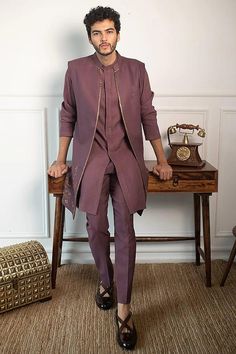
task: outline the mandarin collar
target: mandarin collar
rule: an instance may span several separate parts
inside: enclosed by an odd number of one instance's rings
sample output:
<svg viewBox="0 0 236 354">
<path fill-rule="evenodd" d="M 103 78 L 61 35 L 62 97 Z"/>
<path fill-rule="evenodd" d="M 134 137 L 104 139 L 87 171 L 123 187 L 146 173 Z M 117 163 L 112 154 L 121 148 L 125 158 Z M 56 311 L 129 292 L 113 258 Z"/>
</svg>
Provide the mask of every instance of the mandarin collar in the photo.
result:
<svg viewBox="0 0 236 354">
<path fill-rule="evenodd" d="M 120 55 L 116 50 L 116 59 L 114 63 L 107 66 L 104 66 L 99 60 L 96 54 L 96 51 L 92 56 L 92 58 L 97 67 L 98 67 L 103 70 L 107 70 L 112 69 L 115 71 L 119 70 Z"/>
</svg>

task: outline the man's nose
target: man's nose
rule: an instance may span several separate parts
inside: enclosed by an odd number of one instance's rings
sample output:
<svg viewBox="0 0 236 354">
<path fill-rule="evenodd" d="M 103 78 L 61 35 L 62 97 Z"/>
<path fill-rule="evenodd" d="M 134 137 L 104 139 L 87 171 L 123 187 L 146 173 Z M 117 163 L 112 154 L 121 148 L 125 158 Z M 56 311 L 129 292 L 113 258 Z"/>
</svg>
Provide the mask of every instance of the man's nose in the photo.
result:
<svg viewBox="0 0 236 354">
<path fill-rule="evenodd" d="M 101 39 L 103 42 L 107 41 L 107 34 L 106 33 L 102 33 L 101 35 Z"/>
</svg>

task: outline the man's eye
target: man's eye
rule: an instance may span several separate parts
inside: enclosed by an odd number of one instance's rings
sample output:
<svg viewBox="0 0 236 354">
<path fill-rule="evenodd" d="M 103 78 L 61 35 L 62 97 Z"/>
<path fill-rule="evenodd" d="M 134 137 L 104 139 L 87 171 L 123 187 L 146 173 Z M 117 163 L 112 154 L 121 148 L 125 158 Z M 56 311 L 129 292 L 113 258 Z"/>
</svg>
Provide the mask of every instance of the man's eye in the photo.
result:
<svg viewBox="0 0 236 354">
<path fill-rule="evenodd" d="M 109 30 L 108 33 L 111 34 L 115 31 L 112 30 Z"/>
<path fill-rule="evenodd" d="M 97 32 L 93 32 L 93 36 L 96 36 L 100 33 Z"/>
</svg>

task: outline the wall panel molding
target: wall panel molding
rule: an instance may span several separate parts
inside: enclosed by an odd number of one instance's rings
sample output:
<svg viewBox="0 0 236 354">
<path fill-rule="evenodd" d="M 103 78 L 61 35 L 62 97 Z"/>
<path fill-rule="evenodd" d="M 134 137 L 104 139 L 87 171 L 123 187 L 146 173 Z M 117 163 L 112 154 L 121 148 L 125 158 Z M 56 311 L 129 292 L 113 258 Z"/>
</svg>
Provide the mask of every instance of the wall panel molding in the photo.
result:
<svg viewBox="0 0 236 354">
<path fill-rule="evenodd" d="M 2 142 L 9 151 L 4 151 L 5 157 L 1 156 L 1 164 L 8 167 L 9 172 L 7 171 L 1 173 L 1 177 L 6 184 L 6 188 L 2 192 L 2 198 L 8 200 L 8 204 L 9 209 L 4 211 L 12 216 L 12 224 L 3 229 L 3 221 L 0 227 L 0 235 L 1 239 L 22 239 L 26 238 L 33 239 L 49 238 L 49 223 L 48 202 L 47 179 L 46 171 L 47 167 L 47 134 L 46 121 L 47 111 L 45 107 L 39 108 L 22 108 L 13 103 L 12 108 L 8 108 L 0 107 L 0 119 L 6 120 L 1 124 L 11 131 L 11 140 L 7 138 Z M 40 201 L 39 206 L 41 213 L 41 221 L 37 220 L 34 225 L 32 218 L 37 218 L 37 211 L 32 212 L 32 208 L 35 208 L 33 198 L 36 197 L 35 202 Z M 14 227 L 15 222 L 18 226 L 18 231 Z M 12 121 L 8 123 L 6 118 L 8 118 Z M 39 175 L 33 171 L 38 170 Z M 25 201 L 29 198 L 29 204 Z M 32 193 L 29 192 L 30 188 L 32 188 Z M 14 209 L 15 204 L 19 207 Z M 32 176 L 35 180 L 30 180 Z M 23 204 L 21 209 L 21 199 Z"/>
<path fill-rule="evenodd" d="M 28 188 L 35 185 L 35 178 L 37 187 L 32 191 L 38 195 L 36 198 L 38 205 L 34 206 L 31 199 L 23 202 L 23 208 L 19 213 L 24 216 L 23 224 L 15 222 L 15 231 L 10 230 L 14 217 L 12 216 L 8 231 L 0 228 L 1 244 L 6 245 L 37 238 L 42 243 L 51 257 L 55 199 L 51 195 L 48 199 L 47 182 L 47 166 L 56 158 L 59 140 L 59 119 L 62 96 L 58 95 L 48 96 L 42 96 L 0 97 L 0 119 L 4 118 L 5 114 L 11 114 L 13 118 L 11 124 L 16 129 L 24 133 L 26 127 L 33 137 L 29 142 L 29 154 L 35 153 L 35 157 L 38 161 L 36 167 L 34 159 L 30 158 L 30 168 L 38 170 L 38 178 L 33 174 L 25 184 Z M 214 166 L 219 165 L 219 193 L 210 198 L 211 212 L 211 229 L 212 257 L 227 253 L 232 243 L 231 221 L 227 219 L 228 212 L 225 208 L 225 200 L 221 198 L 228 189 L 222 185 L 227 174 L 222 174 L 220 170 L 224 169 L 225 157 L 224 149 L 227 144 L 226 135 L 233 143 L 236 119 L 236 99 L 231 97 L 169 97 L 161 97 L 157 95 L 154 100 L 158 115 L 158 119 L 165 148 L 167 148 L 167 138 L 166 133 L 167 127 L 173 124 L 185 122 L 199 125 L 206 129 L 207 133 L 206 138 L 201 140 L 202 144 L 200 154 L 202 158 L 212 157 Z M 158 195 L 148 197 L 147 209 L 141 218 L 137 217 L 135 221 L 137 236 L 193 236 L 192 197 L 188 195 L 184 196 Z M 189 242 L 168 242 L 170 243 L 138 244 L 137 251 L 137 262 L 182 261 L 194 260 L 193 245 Z M 93 262 L 88 244 L 79 242 L 76 247 L 71 243 L 64 243 L 63 248 L 63 261 Z M 66 212 L 65 231 L 65 236 L 82 236 L 87 234 L 85 225 L 86 221 L 84 213 L 78 213 L 74 221 L 69 212 Z M 153 160 L 150 142 L 145 142 L 145 158 Z M 113 217 L 111 208 L 109 208 L 110 230 L 113 236 Z M 8 146 L 9 152 L 4 158 L 9 159 L 15 147 Z M 19 130 L 15 124 L 21 117 L 24 123 Z M 235 173 L 235 167 L 232 163 L 228 169 L 230 174 Z M 29 219 L 27 209 L 30 205 L 34 210 Z M 12 132 L 7 128 L 8 139 L 12 139 Z M 32 227 L 26 233 L 28 218 Z M 231 193 L 229 199 L 231 204 L 234 197 Z M 67 158 L 71 159 L 71 147 Z M 26 143 L 24 138 L 23 146 L 25 149 Z M 40 190 L 40 196 L 36 193 Z M 181 213 L 184 202 L 184 209 Z M 12 119 L 8 118 L 8 123 Z M 172 223 L 167 222 L 171 219 Z"/>
<path fill-rule="evenodd" d="M 227 107 L 220 107 L 219 144 L 218 164 L 219 168 L 219 190 L 217 198 L 216 213 L 216 237 L 227 238 L 232 237 L 232 228 L 236 223 L 235 215 L 236 205 L 236 186 L 235 182 L 236 178 L 236 172 L 235 167 L 236 159 L 235 157 L 236 153 L 235 149 L 236 133 L 236 107 L 229 106 Z"/>
</svg>

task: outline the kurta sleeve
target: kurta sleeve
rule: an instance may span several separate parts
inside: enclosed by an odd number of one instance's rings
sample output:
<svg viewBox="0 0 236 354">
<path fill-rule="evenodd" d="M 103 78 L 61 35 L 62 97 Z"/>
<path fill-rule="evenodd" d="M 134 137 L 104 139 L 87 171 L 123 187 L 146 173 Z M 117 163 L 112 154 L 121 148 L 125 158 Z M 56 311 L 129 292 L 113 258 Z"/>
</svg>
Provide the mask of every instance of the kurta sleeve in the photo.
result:
<svg viewBox="0 0 236 354">
<path fill-rule="evenodd" d="M 145 138 L 147 140 L 154 140 L 160 138 L 160 134 L 159 129 L 157 122 L 157 113 L 152 103 L 153 98 L 154 94 L 151 90 L 148 75 L 144 65 L 143 66 L 141 72 L 141 116 L 142 122 Z"/>
<path fill-rule="evenodd" d="M 64 99 L 62 103 L 60 117 L 60 137 L 71 137 L 73 136 L 74 128 L 76 120 L 76 104 L 74 94 L 71 77 L 70 76 L 70 68 L 69 65 L 65 75 L 64 90 L 64 91 L 63 95 Z"/>
</svg>

